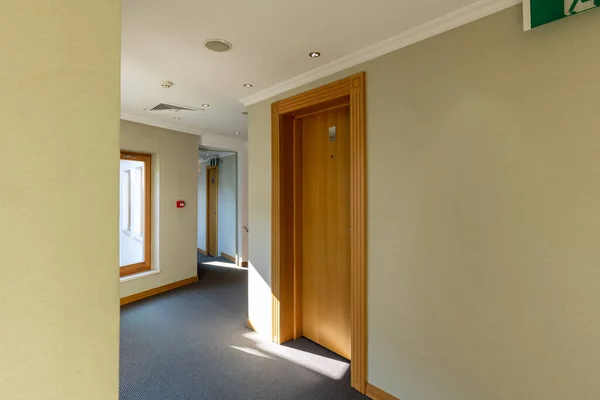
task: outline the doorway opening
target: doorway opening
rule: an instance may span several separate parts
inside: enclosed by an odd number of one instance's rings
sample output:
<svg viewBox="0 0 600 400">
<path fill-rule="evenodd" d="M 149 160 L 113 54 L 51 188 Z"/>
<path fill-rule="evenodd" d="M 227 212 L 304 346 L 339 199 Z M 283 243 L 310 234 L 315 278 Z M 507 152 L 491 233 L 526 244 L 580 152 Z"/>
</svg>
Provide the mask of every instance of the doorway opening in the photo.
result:
<svg viewBox="0 0 600 400">
<path fill-rule="evenodd" d="M 272 104 L 272 281 L 273 338 L 276 343 L 282 343 L 305 336 L 327 347 L 351 361 L 351 386 L 364 394 L 366 389 L 366 218 L 365 127 L 365 74 L 361 73 Z"/>
<path fill-rule="evenodd" d="M 241 263 L 237 231 L 238 221 L 238 201 L 237 152 L 232 152 L 203 148 L 199 148 L 198 175 L 198 249 L 199 257 L 220 258 L 227 262 L 237 265 Z"/>
</svg>

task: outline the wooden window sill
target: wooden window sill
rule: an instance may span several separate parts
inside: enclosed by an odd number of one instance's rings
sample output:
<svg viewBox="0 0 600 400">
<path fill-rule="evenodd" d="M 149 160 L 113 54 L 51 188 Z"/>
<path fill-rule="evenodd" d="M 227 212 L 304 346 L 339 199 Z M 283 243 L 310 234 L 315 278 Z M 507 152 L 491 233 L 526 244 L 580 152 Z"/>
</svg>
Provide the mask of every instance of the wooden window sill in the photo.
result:
<svg viewBox="0 0 600 400">
<path fill-rule="evenodd" d="M 152 269 L 150 270 L 141 272 L 128 275 L 120 277 L 120 282 L 122 283 L 142 278 L 158 274 L 160 273 L 160 270 Z"/>
</svg>

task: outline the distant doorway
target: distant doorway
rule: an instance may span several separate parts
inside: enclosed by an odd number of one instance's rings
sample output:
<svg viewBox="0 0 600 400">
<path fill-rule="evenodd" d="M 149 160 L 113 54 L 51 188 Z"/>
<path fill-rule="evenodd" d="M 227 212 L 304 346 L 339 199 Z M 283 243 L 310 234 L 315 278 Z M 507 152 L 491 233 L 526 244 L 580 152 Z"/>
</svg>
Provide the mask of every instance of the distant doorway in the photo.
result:
<svg viewBox="0 0 600 400">
<path fill-rule="evenodd" d="M 241 259 L 239 250 L 238 209 L 238 169 L 236 152 L 200 148 L 198 164 L 198 231 L 197 244 L 199 256 L 221 257 L 237 265 L 241 265 Z"/>
</svg>

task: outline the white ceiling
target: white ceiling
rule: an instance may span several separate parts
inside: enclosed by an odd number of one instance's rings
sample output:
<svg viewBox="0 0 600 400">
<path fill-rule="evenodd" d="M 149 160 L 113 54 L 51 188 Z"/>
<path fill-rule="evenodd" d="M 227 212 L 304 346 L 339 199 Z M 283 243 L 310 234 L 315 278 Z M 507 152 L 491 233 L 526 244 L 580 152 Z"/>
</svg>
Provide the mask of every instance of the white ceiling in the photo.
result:
<svg viewBox="0 0 600 400">
<path fill-rule="evenodd" d="M 434 33 L 452 28 L 443 17 L 463 7 L 469 7 L 450 15 L 453 21 L 461 18 L 464 10 L 475 11 L 492 3 L 502 3 L 500 9 L 515 4 L 518 0 L 305 0 L 301 1 L 271 0 L 223 0 L 210 2 L 203 0 L 122 0 L 122 118 L 197 134 L 208 133 L 237 138 L 247 138 L 247 123 L 241 98 L 247 103 L 258 100 L 335 71 L 350 66 L 346 60 L 353 57 L 361 61 L 361 48 L 368 57 L 380 55 L 392 50 L 389 43 L 398 48 L 411 43 L 403 38 L 409 33 L 417 42 L 428 35 L 420 35 L 425 28 Z M 151 113 L 144 110 L 163 102 L 200 108 L 204 103 L 211 104 L 206 110 L 192 113 Z M 234 47 L 227 53 L 212 53 L 204 47 L 204 41 L 211 38 L 230 40 Z M 162 89 L 158 83 L 162 80 L 172 80 L 175 84 L 171 89 Z M 316 59 L 308 57 L 310 51 L 320 51 L 322 56 Z M 388 40 L 386 50 L 381 52 L 382 41 L 395 37 L 395 42 Z M 252 89 L 243 88 L 244 83 L 254 84 Z M 182 119 L 172 119 L 176 115 Z"/>
</svg>

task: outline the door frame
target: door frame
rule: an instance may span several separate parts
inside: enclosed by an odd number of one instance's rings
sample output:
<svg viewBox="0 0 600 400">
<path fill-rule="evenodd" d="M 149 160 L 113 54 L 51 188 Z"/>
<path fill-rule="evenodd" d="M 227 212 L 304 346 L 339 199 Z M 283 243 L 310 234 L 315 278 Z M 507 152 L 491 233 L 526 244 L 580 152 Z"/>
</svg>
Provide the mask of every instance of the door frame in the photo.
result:
<svg viewBox="0 0 600 400">
<path fill-rule="evenodd" d="M 217 218 L 215 224 L 215 234 L 217 242 L 217 254 L 212 257 L 219 257 L 218 250 L 218 166 L 216 165 L 214 166 L 206 166 L 206 193 L 207 197 L 206 206 L 206 247 L 207 255 L 210 255 L 210 226 L 209 222 L 210 218 L 210 212 L 209 208 L 210 198 L 210 181 L 209 170 L 216 169 L 215 182 L 217 187 L 216 194 L 216 202 L 215 206 Z"/>
<path fill-rule="evenodd" d="M 347 104 L 350 108 L 350 215 L 351 227 L 350 248 L 351 290 L 351 386 L 363 394 L 366 390 L 367 379 L 366 272 L 366 139 L 365 116 L 365 72 L 354 75 L 309 91 L 272 103 L 271 108 L 272 124 L 272 228 L 271 232 L 272 258 L 271 273 L 273 342 L 281 344 L 297 337 L 301 309 L 296 292 L 301 291 L 299 281 L 301 262 L 298 252 L 301 238 L 298 214 L 299 207 L 298 184 L 301 174 L 298 151 L 300 147 L 299 125 L 293 121 L 295 117 Z"/>
</svg>

